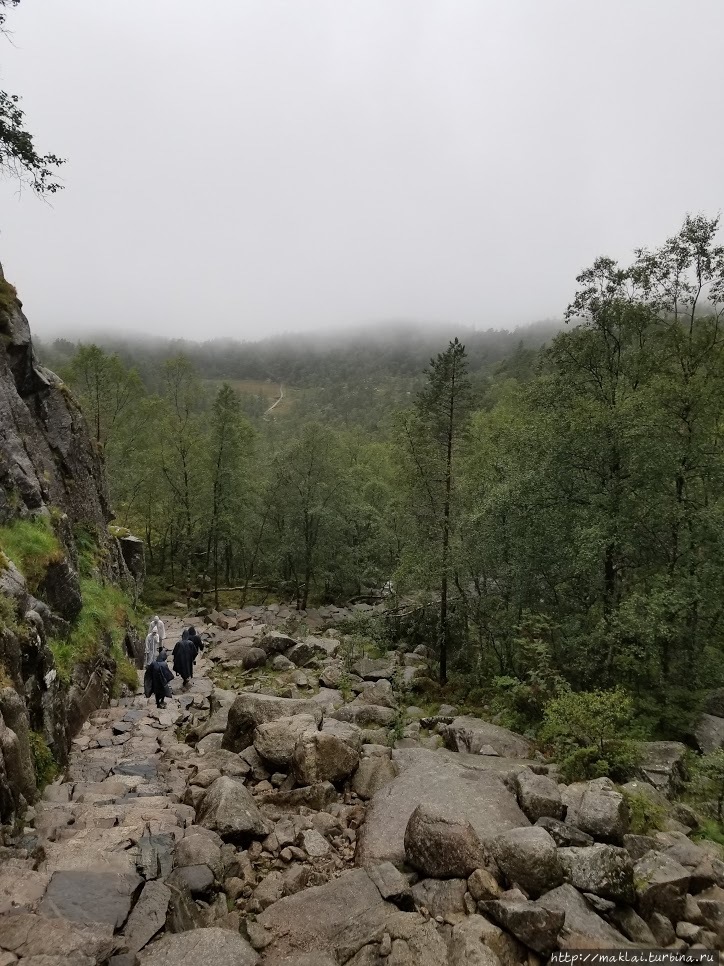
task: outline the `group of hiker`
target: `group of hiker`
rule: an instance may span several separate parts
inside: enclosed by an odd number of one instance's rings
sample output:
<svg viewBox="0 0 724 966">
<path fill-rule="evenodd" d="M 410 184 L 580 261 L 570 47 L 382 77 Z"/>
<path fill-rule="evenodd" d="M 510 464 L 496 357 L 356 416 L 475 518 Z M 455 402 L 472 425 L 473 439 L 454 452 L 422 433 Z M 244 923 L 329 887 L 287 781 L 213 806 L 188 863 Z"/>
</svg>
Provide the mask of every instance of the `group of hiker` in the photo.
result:
<svg viewBox="0 0 724 966">
<path fill-rule="evenodd" d="M 175 673 L 182 678 L 184 688 L 188 687 L 193 674 L 193 667 L 197 656 L 203 649 L 203 641 L 192 625 L 184 630 L 181 637 L 175 644 L 172 650 L 173 660 L 173 673 L 168 665 L 168 653 L 164 645 L 166 634 L 165 625 L 158 616 L 154 616 L 151 621 L 145 643 L 144 660 L 145 673 L 144 680 L 144 692 L 147 697 L 154 696 L 157 708 L 165 708 L 165 699 L 173 696 L 169 684 Z"/>
</svg>

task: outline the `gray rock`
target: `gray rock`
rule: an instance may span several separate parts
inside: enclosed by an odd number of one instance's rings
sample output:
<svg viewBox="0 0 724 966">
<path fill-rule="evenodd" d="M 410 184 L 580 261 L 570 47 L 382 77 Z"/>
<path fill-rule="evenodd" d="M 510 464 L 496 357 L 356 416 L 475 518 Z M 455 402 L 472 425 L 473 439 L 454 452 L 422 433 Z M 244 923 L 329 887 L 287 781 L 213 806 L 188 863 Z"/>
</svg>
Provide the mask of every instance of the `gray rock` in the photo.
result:
<svg viewBox="0 0 724 966">
<path fill-rule="evenodd" d="M 356 675 L 364 680 L 373 681 L 381 679 L 391 679 L 394 674 L 394 660 L 390 658 L 375 659 L 363 658 L 354 664 L 352 670 Z"/>
<path fill-rule="evenodd" d="M 362 758 L 353 777 L 352 786 L 353 791 L 361 798 L 367 800 L 373 797 L 379 790 L 392 782 L 397 776 L 397 769 L 389 758 L 378 757 Z"/>
<path fill-rule="evenodd" d="M 164 936 L 161 940 L 143 951 L 140 956 L 141 966 L 201 966 L 201 964 L 213 964 L 213 966 L 255 966 L 259 961 L 258 955 L 241 935 L 230 930 L 215 927 L 197 929 L 190 932 Z"/>
<path fill-rule="evenodd" d="M 138 842 L 138 853 L 136 861 L 137 871 L 147 880 L 165 878 L 172 872 L 175 848 L 175 837 L 170 833 L 143 835 Z"/>
<path fill-rule="evenodd" d="M 60 917 L 87 925 L 106 923 L 117 929 L 121 928 L 129 915 L 135 895 L 141 889 L 142 881 L 138 875 L 110 872 L 68 871 L 58 871 L 53 873 L 45 895 L 39 907 L 40 914 L 49 917 Z"/>
<path fill-rule="evenodd" d="M 473 898 L 476 902 L 487 901 L 496 899 L 500 897 L 502 890 L 494 874 L 487 868 L 480 867 L 473 872 L 468 879 L 468 889 Z"/>
<path fill-rule="evenodd" d="M 665 947 L 669 946 L 675 941 L 676 937 L 675 931 L 671 922 L 666 916 L 658 912 L 653 912 L 649 918 L 648 925 L 654 937 L 656 943 L 660 946 Z"/>
<path fill-rule="evenodd" d="M 564 884 L 546 894 L 537 900 L 537 905 L 554 912 L 563 912 L 565 916 L 564 929 L 566 936 L 566 945 L 559 942 L 559 948 L 565 948 L 569 943 L 571 948 L 580 948 L 584 938 L 589 948 L 616 948 L 627 947 L 631 945 L 620 933 L 591 909 L 581 894 L 571 884 Z"/>
<path fill-rule="evenodd" d="M 214 890 L 214 874 L 207 865 L 193 865 L 175 869 L 168 880 L 168 884 L 187 890 L 189 894 L 195 898 L 208 898 Z"/>
<path fill-rule="evenodd" d="M 547 816 L 538 819 L 535 824 L 540 827 L 544 828 L 551 836 L 559 847 L 585 847 L 594 843 L 593 837 L 572 825 Z"/>
<path fill-rule="evenodd" d="M 633 872 L 633 864 L 630 856 L 626 849 L 603 844 L 598 844 L 585 848 L 561 848 L 558 853 L 564 872 L 565 880 L 580 891 L 621 902 L 632 903 L 634 899 Z"/>
<path fill-rule="evenodd" d="M 694 730 L 694 736 L 696 740 L 697 746 L 703 754 L 708 754 L 724 746 L 724 718 L 709 714 L 702 714 Z"/>
<path fill-rule="evenodd" d="M 321 733 L 333 735 L 343 741 L 357 752 L 360 752 L 363 744 L 363 733 L 356 725 L 333 718 L 325 717 L 322 723 L 321 729 Z"/>
<path fill-rule="evenodd" d="M 302 846 L 309 856 L 313 858 L 319 858 L 325 856 L 330 852 L 331 848 L 324 836 L 314 829 L 310 829 L 302 832 Z"/>
<path fill-rule="evenodd" d="M 644 918 L 648 919 L 654 912 L 659 912 L 676 921 L 682 917 L 690 880 L 690 871 L 674 860 L 658 852 L 650 852 L 634 864 L 634 880 L 639 910 Z"/>
<path fill-rule="evenodd" d="M 493 856 L 510 885 L 520 885 L 529 895 L 537 896 L 558 886 L 563 880 L 563 871 L 555 843 L 549 834 L 542 828 L 536 826 L 528 828 L 520 828 L 505 832 L 494 839 L 492 843 Z"/>
<path fill-rule="evenodd" d="M 371 879 L 378 889 L 383 899 L 394 904 L 403 911 L 414 911 L 414 904 L 411 889 L 407 880 L 391 863 L 386 862 L 378 865 L 368 867 L 366 871 Z"/>
<path fill-rule="evenodd" d="M 564 924 L 565 914 L 562 910 L 548 909 L 535 902 L 502 897 L 501 899 L 483 902 L 482 909 L 526 946 L 543 955 L 550 955 L 557 947 L 558 936 Z"/>
<path fill-rule="evenodd" d="M 322 782 L 309 786 L 305 786 L 287 791 L 278 791 L 266 792 L 257 799 L 263 804 L 272 804 L 283 810 L 294 809 L 302 806 L 318 811 L 325 809 L 335 801 L 337 797 L 336 788 L 329 782 Z"/>
<path fill-rule="evenodd" d="M 215 781 L 205 795 L 198 812 L 198 820 L 201 825 L 216 832 L 225 840 L 244 843 L 253 838 L 263 838 L 271 831 L 271 827 L 261 814 L 248 790 L 237 780 L 223 776 Z"/>
<path fill-rule="evenodd" d="M 461 716 L 454 719 L 451 724 L 442 726 L 441 730 L 445 746 L 453 751 L 479 754 L 484 745 L 490 746 L 499 756 L 525 759 L 531 757 L 532 745 L 527 739 L 509 730 L 480 719 L 469 716 Z"/>
<path fill-rule="evenodd" d="M 498 834 L 508 829 L 528 825 L 528 821 L 518 806 L 517 802 L 498 775 L 461 766 L 441 753 L 424 751 L 409 758 L 402 757 L 394 759 L 402 770 L 395 779 L 377 792 L 372 799 L 359 837 L 355 860 L 357 865 L 366 866 L 387 860 L 397 865 L 405 862 L 404 838 L 408 821 L 419 804 L 446 806 L 452 801 L 463 818 L 470 822 L 484 846 Z"/>
<path fill-rule="evenodd" d="M 416 883 L 412 888 L 412 893 L 415 904 L 418 909 L 426 909 L 434 919 L 439 917 L 449 922 L 453 922 L 466 914 L 465 896 L 467 889 L 466 879 L 436 879 L 428 878 Z"/>
<path fill-rule="evenodd" d="M 87 926 L 78 922 L 58 917 L 50 917 L 25 913 L 0 916 L 0 949 L 12 952 L 26 962 L 36 957 L 56 957 L 60 963 L 83 965 L 83 957 L 88 957 L 91 963 L 105 963 L 116 947 L 113 935 L 113 926 L 109 923 L 95 922 Z M 39 965 L 44 960 L 38 958 Z"/>
<path fill-rule="evenodd" d="M 243 692 L 238 695 L 229 710 L 228 721 L 222 744 L 223 749 L 231 751 L 240 752 L 252 745 L 255 729 L 260 725 L 282 718 L 302 714 L 315 715 L 319 713 L 319 706 L 310 699 L 282 698 L 271 695 L 249 692 Z"/>
<path fill-rule="evenodd" d="M 379 680 L 373 683 L 366 683 L 365 687 L 361 690 L 358 696 L 358 701 L 365 704 L 377 705 L 397 710 L 398 704 L 391 683 L 387 680 Z"/>
<path fill-rule="evenodd" d="M 378 889 L 364 870 L 357 868 L 324 885 L 305 889 L 292 896 L 286 896 L 258 915 L 258 923 L 270 933 L 272 942 L 265 952 L 265 960 L 274 962 L 275 957 L 282 963 L 285 956 L 314 949 L 322 953 L 337 953 L 341 962 L 346 962 L 364 946 L 379 939 L 385 926 L 396 915 L 401 915 L 396 908 L 383 900 Z"/>
<path fill-rule="evenodd" d="M 486 857 L 479 839 L 472 825 L 455 810 L 454 802 L 450 802 L 446 807 L 426 803 L 418 806 L 411 815 L 406 828 L 404 842 L 407 861 L 424 875 L 436 878 L 466 878 L 485 863 Z"/>
<path fill-rule="evenodd" d="M 393 724 L 397 714 L 393 709 L 379 705 L 369 704 L 358 698 L 353 701 L 334 711 L 332 715 L 336 719 L 354 724 L 361 728 L 381 727 L 386 728 Z"/>
<path fill-rule="evenodd" d="M 297 782 L 302 785 L 311 785 L 319 782 L 328 781 L 333 783 L 342 781 L 354 771 L 359 761 L 359 753 L 336 735 L 321 731 L 308 732 L 301 734 L 296 743 L 292 763 L 292 768 Z"/>
<path fill-rule="evenodd" d="M 161 929 L 165 926 L 171 894 L 170 890 L 163 882 L 152 881 L 146 883 L 141 894 L 128 919 L 124 931 L 124 940 L 130 952 L 136 953 L 146 946 Z"/>
<path fill-rule="evenodd" d="M 627 906 L 618 906 L 610 915 L 611 921 L 628 939 L 637 944 L 656 946 L 656 939 L 652 931 L 645 921 L 636 913 L 634 909 Z"/>
<path fill-rule="evenodd" d="M 316 733 L 319 724 L 322 718 L 321 709 L 314 714 L 300 714 L 289 717 L 284 717 L 259 725 L 254 731 L 254 747 L 261 757 L 280 768 L 286 769 L 291 765 L 297 740 L 306 732 Z"/>
<path fill-rule="evenodd" d="M 284 634 L 272 630 L 258 641 L 258 645 L 269 656 L 286 652 L 297 645 L 299 642 L 292 638 Z"/>
<path fill-rule="evenodd" d="M 527 770 L 523 770 L 517 774 L 517 788 L 519 805 L 531 822 L 536 823 L 541 817 L 550 817 L 561 821 L 565 814 L 565 810 L 558 785 L 551 779 L 546 776 L 536 774 Z"/>
<path fill-rule="evenodd" d="M 179 868 L 202 865 L 207 866 L 218 879 L 222 877 L 223 867 L 221 849 L 212 839 L 202 835 L 188 835 L 176 845 L 175 864 Z"/>
<path fill-rule="evenodd" d="M 630 817 L 628 807 L 622 794 L 618 792 L 612 782 L 607 777 L 567 787 L 562 795 L 564 803 L 568 808 L 566 821 L 597 839 L 615 844 L 622 844 L 624 836 L 629 830 Z"/>
<path fill-rule="evenodd" d="M 681 742 L 659 741 L 637 743 L 637 751 L 639 755 L 637 770 L 639 776 L 667 795 L 671 795 L 679 791 L 683 786 L 688 776 L 685 765 L 687 750 L 686 746 Z"/>
<path fill-rule="evenodd" d="M 505 966 L 516 966 L 527 961 L 527 953 L 523 946 L 515 939 L 483 916 L 474 914 L 467 917 L 454 925 L 449 950 L 450 966 L 495 966 L 498 962 Z"/>
</svg>

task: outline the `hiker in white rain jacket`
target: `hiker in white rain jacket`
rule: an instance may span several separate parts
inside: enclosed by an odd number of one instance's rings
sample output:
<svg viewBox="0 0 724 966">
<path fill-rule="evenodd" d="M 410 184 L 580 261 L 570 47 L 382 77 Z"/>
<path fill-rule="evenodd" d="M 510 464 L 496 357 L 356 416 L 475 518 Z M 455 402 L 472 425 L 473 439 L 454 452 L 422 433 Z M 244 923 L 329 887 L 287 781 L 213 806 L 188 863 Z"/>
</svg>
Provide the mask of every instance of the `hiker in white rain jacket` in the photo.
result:
<svg viewBox="0 0 724 966">
<path fill-rule="evenodd" d="M 157 631 L 154 629 L 150 631 L 145 640 L 144 663 L 144 667 L 147 667 L 151 664 L 156 661 L 160 648 L 160 643 Z"/>
<path fill-rule="evenodd" d="M 166 635 L 165 626 L 158 616 L 154 616 L 150 622 L 149 633 L 155 630 L 159 640 L 159 646 L 163 648 Z"/>
</svg>

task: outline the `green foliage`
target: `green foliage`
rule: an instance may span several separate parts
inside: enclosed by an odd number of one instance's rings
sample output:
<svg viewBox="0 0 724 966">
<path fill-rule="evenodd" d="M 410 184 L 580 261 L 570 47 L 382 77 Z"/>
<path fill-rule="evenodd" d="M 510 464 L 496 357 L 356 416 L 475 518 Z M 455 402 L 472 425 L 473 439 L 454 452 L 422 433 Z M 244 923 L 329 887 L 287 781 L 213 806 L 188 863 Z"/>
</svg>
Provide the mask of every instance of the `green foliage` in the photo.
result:
<svg viewBox="0 0 724 966">
<path fill-rule="evenodd" d="M 624 797 L 629 807 L 630 819 L 630 831 L 634 834 L 646 834 L 664 829 L 667 816 L 665 807 L 653 801 L 644 794 L 624 792 Z"/>
<path fill-rule="evenodd" d="M 122 590 L 99 579 L 85 577 L 80 582 L 83 604 L 82 610 L 65 637 L 50 639 L 49 645 L 54 656 L 57 670 L 61 679 L 68 681 L 75 664 L 91 660 L 98 655 L 104 642 L 110 646 L 119 664 L 122 653 L 121 647 L 127 624 L 139 624 L 130 602 Z"/>
<path fill-rule="evenodd" d="M 692 837 L 696 840 L 705 840 L 712 841 L 724 847 L 724 827 L 721 822 L 713 819 L 703 821 Z"/>
<path fill-rule="evenodd" d="M 635 745 L 630 738 L 634 707 L 631 697 L 620 687 L 609 691 L 576 692 L 566 689 L 546 704 L 544 715 L 544 723 L 539 736 L 542 741 L 550 743 L 561 768 L 565 782 L 608 776 L 618 780 L 626 780 L 634 770 L 637 760 Z"/>
<path fill-rule="evenodd" d="M 58 773 L 58 766 L 42 734 L 30 730 L 29 737 L 32 757 L 37 786 L 40 791 L 55 779 Z"/>
<path fill-rule="evenodd" d="M 10 524 L 0 527 L 0 550 L 12 561 L 25 577 L 31 591 L 35 591 L 41 582 L 50 563 L 61 561 L 64 557 L 64 553 L 46 518 L 39 517 L 32 519 L 16 520 Z"/>
<path fill-rule="evenodd" d="M 691 775 L 690 790 L 697 800 L 712 813 L 721 826 L 724 822 L 724 749 L 719 749 L 691 760 Z"/>
</svg>

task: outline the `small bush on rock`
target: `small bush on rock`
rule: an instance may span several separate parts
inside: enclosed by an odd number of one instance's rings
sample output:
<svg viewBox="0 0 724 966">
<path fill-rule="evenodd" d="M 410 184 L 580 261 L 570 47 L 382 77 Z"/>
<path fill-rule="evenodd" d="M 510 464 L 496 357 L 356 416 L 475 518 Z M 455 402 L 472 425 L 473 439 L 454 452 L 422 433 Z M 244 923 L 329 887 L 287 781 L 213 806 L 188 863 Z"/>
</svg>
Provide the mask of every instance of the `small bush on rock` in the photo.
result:
<svg viewBox="0 0 724 966">
<path fill-rule="evenodd" d="M 29 737 L 37 786 L 40 790 L 53 781 L 58 773 L 58 766 L 42 734 L 31 730 Z"/>
<path fill-rule="evenodd" d="M 540 739 L 551 744 L 554 755 L 561 766 L 563 780 L 568 782 L 608 776 L 617 781 L 626 781 L 635 769 L 638 757 L 635 744 L 630 736 L 634 708 L 632 699 L 621 687 L 610 691 L 575 692 L 568 689 L 562 691 L 546 705 Z"/>
<path fill-rule="evenodd" d="M 693 760 L 691 764 L 692 778 L 690 787 L 693 794 L 716 818 L 720 825 L 724 822 L 724 749 L 719 749 Z"/>
<path fill-rule="evenodd" d="M 624 789 L 623 793 L 629 807 L 630 819 L 630 831 L 634 834 L 644 835 L 654 831 L 659 831 L 663 829 L 667 817 L 665 807 L 653 801 L 645 795 L 626 792 Z"/>
</svg>

